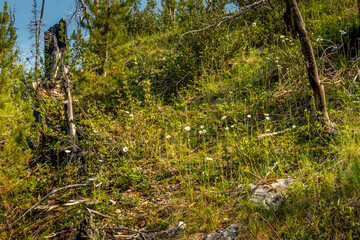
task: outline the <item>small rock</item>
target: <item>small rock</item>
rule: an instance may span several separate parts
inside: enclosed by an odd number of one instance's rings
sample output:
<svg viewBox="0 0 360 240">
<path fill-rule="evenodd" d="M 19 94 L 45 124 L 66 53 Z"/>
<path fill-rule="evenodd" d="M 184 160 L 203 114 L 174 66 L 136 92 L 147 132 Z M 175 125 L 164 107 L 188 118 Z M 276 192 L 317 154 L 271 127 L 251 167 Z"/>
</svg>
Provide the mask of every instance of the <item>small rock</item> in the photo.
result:
<svg viewBox="0 0 360 240">
<path fill-rule="evenodd" d="M 235 240 L 237 236 L 242 230 L 242 225 L 238 224 L 233 224 L 228 227 L 224 229 L 225 228 L 221 228 L 214 231 L 209 234 L 202 239 L 203 240 Z"/>
<path fill-rule="evenodd" d="M 251 201 L 255 203 L 256 206 L 265 208 L 266 209 L 271 209 L 269 208 L 277 209 L 283 201 L 284 199 L 285 193 L 289 187 L 289 186 L 293 184 L 293 179 L 291 178 L 286 178 L 284 179 L 278 179 L 272 182 L 270 183 L 272 184 L 267 183 L 260 185 L 250 184 L 250 190 L 252 193 L 250 199 Z"/>
</svg>

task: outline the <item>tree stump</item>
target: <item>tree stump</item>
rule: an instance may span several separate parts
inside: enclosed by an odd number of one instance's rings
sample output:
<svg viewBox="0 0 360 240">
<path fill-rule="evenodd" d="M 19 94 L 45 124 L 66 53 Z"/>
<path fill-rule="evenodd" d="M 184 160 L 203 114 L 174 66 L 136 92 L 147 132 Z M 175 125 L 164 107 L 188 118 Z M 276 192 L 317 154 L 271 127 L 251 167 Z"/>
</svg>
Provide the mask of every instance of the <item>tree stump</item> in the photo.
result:
<svg viewBox="0 0 360 240">
<path fill-rule="evenodd" d="M 62 18 L 58 23 L 51 27 L 46 31 L 44 35 L 45 49 L 45 77 L 44 81 L 43 86 L 49 90 L 54 88 L 60 85 L 62 89 L 64 97 L 64 109 L 65 123 L 67 134 L 71 136 L 75 147 L 76 143 L 77 145 L 76 130 L 75 125 L 73 121 L 73 113 L 71 93 L 71 75 L 68 68 L 64 62 L 64 56 L 67 46 L 67 30 L 66 19 Z"/>
</svg>

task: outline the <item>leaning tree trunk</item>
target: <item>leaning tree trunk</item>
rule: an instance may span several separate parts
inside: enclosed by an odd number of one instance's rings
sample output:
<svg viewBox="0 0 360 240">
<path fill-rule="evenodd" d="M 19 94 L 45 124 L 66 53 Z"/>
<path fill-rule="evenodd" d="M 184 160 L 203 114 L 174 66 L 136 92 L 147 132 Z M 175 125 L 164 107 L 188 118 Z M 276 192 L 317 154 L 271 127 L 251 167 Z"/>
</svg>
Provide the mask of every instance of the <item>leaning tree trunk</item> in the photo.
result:
<svg viewBox="0 0 360 240">
<path fill-rule="evenodd" d="M 307 33 L 306 27 L 297 4 L 295 0 L 286 0 L 290 7 L 294 24 L 298 32 L 301 44 L 302 52 L 304 56 L 310 84 L 314 93 L 315 105 L 316 110 L 325 122 L 326 125 L 331 128 L 334 127 L 329 117 L 326 106 L 325 92 L 323 86 L 320 82 L 315 58 L 312 46 Z"/>
</svg>

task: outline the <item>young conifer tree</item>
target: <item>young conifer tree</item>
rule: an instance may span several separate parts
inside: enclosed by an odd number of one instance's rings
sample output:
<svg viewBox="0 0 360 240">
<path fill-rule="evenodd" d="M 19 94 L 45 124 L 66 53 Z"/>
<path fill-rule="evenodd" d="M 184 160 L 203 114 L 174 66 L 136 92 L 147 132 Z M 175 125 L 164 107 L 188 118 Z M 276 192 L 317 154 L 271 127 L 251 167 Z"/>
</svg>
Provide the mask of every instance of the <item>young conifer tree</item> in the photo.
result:
<svg viewBox="0 0 360 240">
<path fill-rule="evenodd" d="M 13 22 L 10 21 L 10 15 L 7 11 L 7 2 L 5 1 L 3 12 L 0 12 L 0 104 L 3 104 L 7 101 L 4 98 L 8 97 L 9 91 L 9 87 L 11 75 L 16 58 L 18 52 L 14 50 L 15 43 L 17 38 L 15 34 L 15 30 L 13 27 Z M 2 106 L 0 106 L 0 109 L 2 109 Z"/>
<path fill-rule="evenodd" d="M 178 4 L 176 0 L 161 0 L 161 4 L 162 8 L 161 17 L 163 22 L 164 28 L 168 28 L 175 25 L 177 21 L 177 12 L 176 14 Z"/>
<path fill-rule="evenodd" d="M 127 1 L 119 0 L 84 0 L 88 10 L 85 13 L 85 18 L 89 20 L 88 24 L 83 22 L 83 27 L 89 30 L 90 36 L 87 45 L 91 52 L 98 56 L 97 71 L 100 74 L 106 77 L 108 73 L 106 68 L 108 61 L 110 61 L 114 52 L 114 47 L 123 43 L 124 43 L 127 36 L 126 31 L 130 15 L 129 4 Z"/>
</svg>

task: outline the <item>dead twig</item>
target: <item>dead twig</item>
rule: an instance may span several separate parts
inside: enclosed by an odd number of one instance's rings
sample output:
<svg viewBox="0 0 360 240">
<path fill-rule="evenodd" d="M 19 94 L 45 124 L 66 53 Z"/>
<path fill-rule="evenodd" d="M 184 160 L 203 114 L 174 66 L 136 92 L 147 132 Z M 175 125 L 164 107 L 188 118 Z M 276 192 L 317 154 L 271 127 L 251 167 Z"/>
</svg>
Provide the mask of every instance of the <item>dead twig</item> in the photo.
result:
<svg viewBox="0 0 360 240">
<path fill-rule="evenodd" d="M 186 32 L 181 35 L 179 39 L 179 44 L 181 44 L 181 40 L 184 36 L 188 34 L 193 33 L 204 31 L 211 28 L 215 28 L 219 26 L 223 23 L 227 22 L 239 17 L 252 9 L 264 3 L 267 0 L 260 0 L 249 5 L 242 7 L 239 12 L 232 16 L 228 16 L 224 17 L 220 20 L 213 24 L 209 25 L 206 27 L 201 29 L 193 30 Z"/>
<path fill-rule="evenodd" d="M 276 168 L 279 163 L 280 162 L 276 162 L 272 167 L 267 173 L 265 176 L 263 181 L 267 178 L 270 173 Z"/>
<path fill-rule="evenodd" d="M 146 234 L 140 231 L 134 230 L 129 228 L 123 227 L 104 227 L 100 229 L 112 230 L 115 230 L 128 231 L 140 234 L 143 240 L 147 240 L 146 239 L 145 237 L 157 240 L 161 240 L 159 238 Z"/>
<path fill-rule="evenodd" d="M 31 207 L 24 213 L 18 218 L 12 223 L 15 224 L 17 222 L 33 209 L 50 196 L 54 194 L 59 191 L 71 188 L 81 187 L 90 186 L 93 184 L 75 184 L 73 185 L 69 185 L 55 190 L 49 193 L 45 196 L 39 201 Z"/>
<path fill-rule="evenodd" d="M 67 230 L 62 230 L 64 231 L 54 232 L 46 236 L 43 237 L 46 239 L 51 239 L 49 238 L 60 237 L 58 236 L 68 232 Z"/>
<path fill-rule="evenodd" d="M 106 218 L 109 218 L 110 216 L 102 214 L 94 210 L 87 208 L 86 209 L 90 214 L 93 213 Z"/>
<path fill-rule="evenodd" d="M 294 127 L 292 128 L 287 128 L 287 129 L 275 132 L 262 134 L 258 135 L 257 138 L 260 138 L 269 136 L 278 135 L 294 129 Z"/>
<path fill-rule="evenodd" d="M 280 236 L 278 234 L 269 222 L 262 216 L 258 213 L 254 213 L 254 215 L 259 216 L 262 220 L 266 222 L 266 223 L 271 229 L 278 239 L 281 240 Z"/>
</svg>

